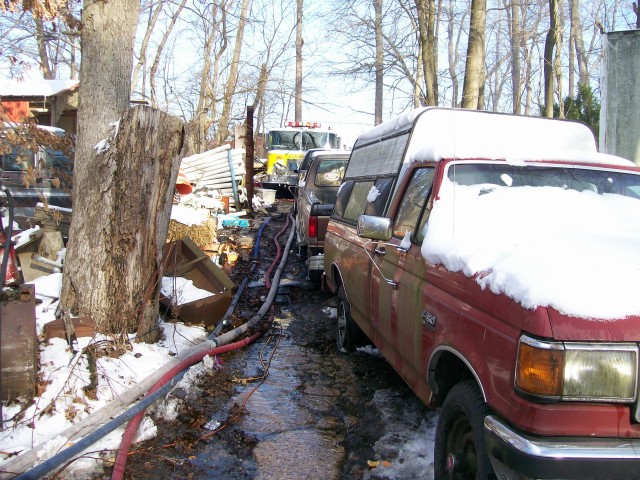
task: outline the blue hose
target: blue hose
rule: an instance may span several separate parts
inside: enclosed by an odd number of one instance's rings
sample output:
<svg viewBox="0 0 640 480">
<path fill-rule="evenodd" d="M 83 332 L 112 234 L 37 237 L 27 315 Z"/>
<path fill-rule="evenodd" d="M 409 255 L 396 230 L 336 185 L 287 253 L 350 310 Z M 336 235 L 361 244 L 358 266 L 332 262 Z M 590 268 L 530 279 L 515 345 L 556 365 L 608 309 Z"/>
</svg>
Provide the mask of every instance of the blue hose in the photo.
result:
<svg viewBox="0 0 640 480">
<path fill-rule="evenodd" d="M 245 288 L 248 283 L 249 279 L 256 267 L 256 261 L 258 257 L 261 236 L 264 229 L 272 218 L 270 216 L 260 227 L 257 233 L 254 248 L 252 264 L 248 275 L 245 276 L 238 289 L 229 307 L 214 329 L 208 337 L 209 340 L 212 340 L 218 336 L 222 330 L 228 323 L 228 318 L 233 312 Z"/>
</svg>

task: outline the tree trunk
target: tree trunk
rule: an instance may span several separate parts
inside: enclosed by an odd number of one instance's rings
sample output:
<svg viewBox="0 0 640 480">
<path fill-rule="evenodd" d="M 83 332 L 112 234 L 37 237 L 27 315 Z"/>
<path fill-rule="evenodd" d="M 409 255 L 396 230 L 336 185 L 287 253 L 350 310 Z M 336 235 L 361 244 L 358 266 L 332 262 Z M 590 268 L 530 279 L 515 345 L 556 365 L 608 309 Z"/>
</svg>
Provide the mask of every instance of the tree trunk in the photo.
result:
<svg viewBox="0 0 640 480">
<path fill-rule="evenodd" d="M 434 0 L 415 0 L 418 14 L 418 24 L 420 37 L 420 41 L 422 46 L 422 67 L 425 80 L 426 92 L 425 104 L 433 106 L 438 104 L 438 92 L 436 72 L 436 60 L 435 29 L 434 25 L 436 16 L 435 11 L 435 4 Z"/>
<path fill-rule="evenodd" d="M 569 13 L 570 17 L 569 36 L 568 61 L 568 97 L 573 99 L 575 96 L 575 52 L 573 47 L 575 44 L 576 27 L 573 21 L 573 12 L 571 7 Z"/>
<path fill-rule="evenodd" d="M 456 70 L 458 63 L 458 52 L 455 34 L 456 29 L 454 11 L 454 0 L 449 0 L 449 17 L 447 25 L 448 43 L 448 68 L 452 86 L 452 102 L 451 106 L 454 108 L 458 106 L 458 98 L 459 86 L 458 75 Z"/>
<path fill-rule="evenodd" d="M 258 120 L 257 124 L 256 133 L 260 134 L 260 129 L 259 127 L 261 118 L 264 113 L 264 102 L 265 94 L 269 76 L 267 69 L 267 63 L 262 63 L 258 80 L 256 95 L 254 101 L 254 108 L 258 113 Z"/>
<path fill-rule="evenodd" d="M 216 0 L 207 6 L 211 13 L 207 11 L 202 13 L 203 26 L 202 31 L 204 49 L 202 53 L 203 65 L 199 79 L 198 102 L 192 119 L 188 125 L 186 142 L 189 154 L 205 152 L 208 147 L 207 135 L 210 127 L 217 115 L 217 83 L 219 68 L 219 61 L 226 49 L 228 44 L 227 27 L 227 0 Z"/>
<path fill-rule="evenodd" d="M 155 341 L 159 333 L 155 329 L 158 311 L 158 284 L 162 274 L 160 265 L 162 250 L 167 235 L 173 190 L 178 173 L 183 136 L 182 122 L 150 107 L 137 107 L 129 110 L 122 119 L 115 137 L 108 138 L 110 146 L 105 152 L 92 155 L 89 168 L 76 169 L 76 184 L 74 192 L 74 211 L 64 272 L 63 292 L 65 309 L 71 309 L 76 315 L 92 315 L 99 333 L 122 335 L 136 331 L 141 341 Z"/>
<path fill-rule="evenodd" d="M 477 109 L 482 108 L 483 104 L 483 100 L 482 95 L 484 87 L 485 67 L 485 40 L 486 18 L 486 0 L 472 0 L 468 49 L 463 87 L 462 104 L 462 108 Z"/>
<path fill-rule="evenodd" d="M 373 0 L 375 16 L 375 49 L 376 53 L 375 60 L 375 95 L 374 102 L 375 106 L 374 113 L 374 125 L 378 125 L 382 123 L 383 98 L 384 80 L 384 50 L 382 24 L 382 0 Z"/>
<path fill-rule="evenodd" d="M 554 60 L 554 71 L 556 78 L 557 97 L 559 108 L 559 118 L 565 119 L 563 87 L 561 54 L 563 46 L 562 30 L 566 20 L 562 14 L 559 4 L 561 4 L 563 0 L 556 0 L 556 21 L 555 38 L 556 48 L 555 46 L 556 54 Z"/>
<path fill-rule="evenodd" d="M 228 78 L 223 99 L 223 104 L 221 116 L 218 124 L 216 145 L 222 145 L 227 141 L 229 134 L 229 119 L 231 114 L 232 102 L 236 89 L 239 68 L 240 56 L 244 39 L 244 30 L 246 23 L 248 10 L 250 5 L 250 0 L 243 0 L 241 10 L 236 36 L 234 49 Z"/>
<path fill-rule="evenodd" d="M 423 69 L 417 68 L 416 74 L 415 81 L 413 85 L 413 108 L 418 108 L 423 105 L 423 99 L 421 93 L 421 87 L 424 81 L 423 75 L 424 75 Z M 420 44 L 418 47 L 418 60 L 417 58 L 418 65 L 423 65 L 423 54 L 422 47 Z"/>
<path fill-rule="evenodd" d="M 34 20 L 36 28 L 36 39 L 38 47 L 38 51 L 40 60 L 40 66 L 42 74 L 45 79 L 55 79 L 51 69 L 51 64 L 47 50 L 47 42 L 45 38 L 44 22 L 42 18 L 35 18 Z"/>
<path fill-rule="evenodd" d="M 302 121 L 302 78 L 303 74 L 302 65 L 302 50 L 304 42 L 302 34 L 303 20 L 303 0 L 297 0 L 296 5 L 296 70 L 295 93 L 295 121 Z"/>
<path fill-rule="evenodd" d="M 546 37 L 544 52 L 544 89 L 545 95 L 544 116 L 548 118 L 553 118 L 554 83 L 554 52 L 556 40 L 557 20 L 557 0 L 549 0 L 550 27 Z"/>
<path fill-rule="evenodd" d="M 506 10 L 510 15 L 510 28 L 511 58 L 512 100 L 513 104 L 512 109 L 513 113 L 519 115 L 521 112 L 521 102 L 522 86 L 520 46 L 522 39 L 520 24 L 520 9 L 519 0 L 512 0 L 510 11 Z M 505 0 L 505 7 L 508 7 Z"/>
<path fill-rule="evenodd" d="M 571 0 L 570 14 L 571 29 L 573 33 L 573 43 L 570 44 L 570 49 L 575 48 L 576 57 L 578 65 L 578 70 L 579 76 L 578 85 L 589 86 L 589 73 L 588 62 L 584 44 L 582 26 L 579 11 L 579 0 Z"/>
<path fill-rule="evenodd" d="M 61 308 L 74 314 L 93 316 L 98 332 L 122 335 L 137 328 L 140 336 L 155 326 L 157 315 L 157 287 L 159 252 L 165 240 L 172 190 L 179 166 L 178 152 L 182 142 L 182 127 L 179 121 L 166 119 L 164 115 L 147 108 L 137 108 L 123 117 L 129 105 L 134 37 L 138 16 L 138 3 L 125 0 L 86 0 L 83 13 L 81 80 L 78 115 L 78 136 L 72 197 L 74 209 L 67 250 L 61 295 Z M 104 153 L 98 148 L 99 142 L 107 138 L 112 129 L 119 130 Z M 154 341 L 158 331 L 154 334 L 143 339 Z"/>
</svg>

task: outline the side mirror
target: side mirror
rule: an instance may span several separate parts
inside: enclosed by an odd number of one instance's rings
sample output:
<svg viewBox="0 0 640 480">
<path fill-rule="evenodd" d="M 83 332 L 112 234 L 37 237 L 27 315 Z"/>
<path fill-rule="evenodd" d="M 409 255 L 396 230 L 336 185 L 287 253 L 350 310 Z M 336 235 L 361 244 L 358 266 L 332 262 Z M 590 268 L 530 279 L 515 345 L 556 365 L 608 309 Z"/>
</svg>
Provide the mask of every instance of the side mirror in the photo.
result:
<svg viewBox="0 0 640 480">
<path fill-rule="evenodd" d="M 393 237 L 392 222 L 390 218 L 367 215 L 360 215 L 357 226 L 357 233 L 360 237 L 372 240 L 387 242 Z"/>
</svg>

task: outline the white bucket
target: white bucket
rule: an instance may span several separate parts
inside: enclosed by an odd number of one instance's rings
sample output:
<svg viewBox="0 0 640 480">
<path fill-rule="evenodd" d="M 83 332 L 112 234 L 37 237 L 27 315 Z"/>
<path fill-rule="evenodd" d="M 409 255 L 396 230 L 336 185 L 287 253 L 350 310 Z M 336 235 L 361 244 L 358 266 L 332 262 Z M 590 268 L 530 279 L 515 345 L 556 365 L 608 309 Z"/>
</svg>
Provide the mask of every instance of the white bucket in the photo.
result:
<svg viewBox="0 0 640 480">
<path fill-rule="evenodd" d="M 267 203 L 268 204 L 274 203 L 276 199 L 276 190 L 270 189 L 261 189 L 260 192 L 263 202 Z"/>
</svg>

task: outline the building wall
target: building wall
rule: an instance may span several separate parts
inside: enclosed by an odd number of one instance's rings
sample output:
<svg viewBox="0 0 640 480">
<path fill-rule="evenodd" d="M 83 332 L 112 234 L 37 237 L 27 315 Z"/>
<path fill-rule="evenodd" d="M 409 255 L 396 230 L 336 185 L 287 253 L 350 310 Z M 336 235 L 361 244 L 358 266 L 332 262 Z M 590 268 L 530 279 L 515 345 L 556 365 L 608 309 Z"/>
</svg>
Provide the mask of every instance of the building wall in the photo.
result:
<svg viewBox="0 0 640 480">
<path fill-rule="evenodd" d="M 631 31 L 613 32 L 603 35 L 604 45 L 604 59 L 601 86 L 602 91 L 600 121 L 600 150 L 605 153 L 617 155 L 631 160 L 640 166 L 640 29 Z"/>
</svg>

